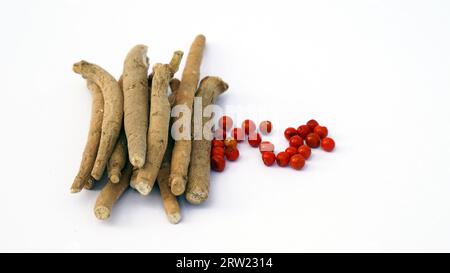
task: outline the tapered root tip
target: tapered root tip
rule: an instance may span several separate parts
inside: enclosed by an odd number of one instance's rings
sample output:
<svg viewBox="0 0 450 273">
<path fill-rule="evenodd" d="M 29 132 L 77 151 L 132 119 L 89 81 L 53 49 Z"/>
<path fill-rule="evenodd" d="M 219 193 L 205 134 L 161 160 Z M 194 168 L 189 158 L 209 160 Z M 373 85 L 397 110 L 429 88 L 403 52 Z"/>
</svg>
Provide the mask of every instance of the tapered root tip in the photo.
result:
<svg viewBox="0 0 450 273">
<path fill-rule="evenodd" d="M 71 193 L 79 193 L 81 190 L 82 189 L 76 188 L 72 188 L 70 189 Z"/>
<path fill-rule="evenodd" d="M 96 218 L 100 220 L 105 220 L 109 218 L 110 216 L 110 209 L 104 206 L 99 206 L 94 209 L 94 210 Z"/>
<path fill-rule="evenodd" d="M 206 37 L 202 34 L 198 34 L 200 35 L 197 35 L 196 39 L 200 39 L 204 41 L 206 41 Z"/>
<path fill-rule="evenodd" d="M 136 168 L 142 168 L 145 162 L 143 158 L 134 156 L 130 160 L 131 164 Z"/>
<path fill-rule="evenodd" d="M 147 195 L 151 192 L 152 188 L 151 186 L 146 183 L 141 182 L 137 182 L 136 184 L 135 182 L 135 188 L 139 193 L 143 195 Z"/>
<path fill-rule="evenodd" d="M 181 220 L 181 214 L 177 212 L 178 213 L 168 214 L 167 217 L 168 219 L 171 224 L 178 224 Z"/>
<path fill-rule="evenodd" d="M 173 177 L 170 182 L 171 187 L 171 191 L 175 196 L 179 196 L 184 193 L 185 189 L 185 181 L 183 178 L 179 177 Z"/>
<path fill-rule="evenodd" d="M 204 202 L 208 198 L 208 194 L 204 192 L 198 192 L 194 193 L 191 192 L 187 193 L 186 194 L 186 200 L 191 204 L 195 205 L 199 205 Z"/>
</svg>

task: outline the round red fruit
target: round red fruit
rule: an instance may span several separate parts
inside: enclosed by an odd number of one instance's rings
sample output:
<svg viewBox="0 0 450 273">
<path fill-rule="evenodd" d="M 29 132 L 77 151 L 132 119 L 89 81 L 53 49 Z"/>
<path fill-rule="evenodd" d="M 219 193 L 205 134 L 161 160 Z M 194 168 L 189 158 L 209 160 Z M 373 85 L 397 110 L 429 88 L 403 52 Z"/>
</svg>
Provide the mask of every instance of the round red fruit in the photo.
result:
<svg viewBox="0 0 450 273">
<path fill-rule="evenodd" d="M 252 120 L 246 119 L 242 124 L 242 129 L 244 129 L 246 135 L 247 133 L 247 135 L 255 131 L 256 130 L 256 126 L 254 122 Z"/>
<path fill-rule="evenodd" d="M 211 145 L 212 143 L 212 147 L 224 147 L 224 141 L 215 139 L 213 141 L 212 139 Z"/>
<path fill-rule="evenodd" d="M 314 133 L 316 133 L 321 139 L 325 138 L 328 134 L 328 130 L 327 127 L 318 125 L 314 129 Z"/>
<path fill-rule="evenodd" d="M 303 168 L 305 164 L 305 160 L 302 155 L 298 154 L 297 154 L 293 156 L 292 156 L 289 161 L 289 165 L 294 169 L 299 170 Z"/>
<path fill-rule="evenodd" d="M 225 155 L 226 155 L 227 160 L 231 161 L 235 161 L 237 160 L 239 156 L 239 152 L 238 149 L 232 148 L 230 149 L 226 149 Z"/>
<path fill-rule="evenodd" d="M 324 137 L 326 138 L 322 139 L 321 145 L 322 149 L 328 152 L 331 152 L 335 147 L 335 143 L 333 139 L 328 137 Z"/>
<path fill-rule="evenodd" d="M 262 121 L 259 126 L 259 129 L 261 133 L 267 135 L 265 134 L 269 134 L 272 130 L 272 123 L 269 121 Z"/>
<path fill-rule="evenodd" d="M 307 125 L 302 125 L 298 127 L 297 130 L 298 135 L 302 137 L 303 138 L 305 138 L 310 132 L 311 134 L 311 130 L 309 126 Z"/>
<path fill-rule="evenodd" d="M 289 153 L 285 152 L 281 152 L 276 155 L 277 164 L 282 167 L 283 167 L 288 165 L 289 163 L 290 157 Z"/>
<path fill-rule="evenodd" d="M 320 143 L 320 136 L 315 133 L 311 133 L 306 137 L 306 141 L 305 141 L 308 146 L 312 148 L 316 148 L 319 147 Z"/>
<path fill-rule="evenodd" d="M 224 170 L 225 166 L 225 159 L 223 157 L 216 155 L 214 155 L 211 159 L 211 167 L 214 171 L 221 172 Z"/>
<path fill-rule="evenodd" d="M 298 148 L 298 153 L 303 156 L 304 159 L 308 159 L 310 157 L 311 153 L 311 149 L 310 147 L 306 145 L 303 145 Z"/>
<path fill-rule="evenodd" d="M 261 153 L 266 152 L 273 152 L 274 150 L 274 146 L 271 142 L 267 141 L 262 141 L 259 146 L 259 149 Z"/>
<path fill-rule="evenodd" d="M 233 138 L 229 138 L 231 137 L 228 138 L 223 141 L 224 146 L 227 148 L 237 148 L 237 140 Z"/>
<path fill-rule="evenodd" d="M 249 134 L 248 139 L 248 143 L 253 147 L 258 147 L 262 140 L 260 134 L 256 132 L 253 132 Z"/>
<path fill-rule="evenodd" d="M 231 129 L 233 125 L 233 120 L 228 116 L 223 116 L 219 119 L 218 123 L 219 127 L 220 128 L 225 131 L 227 131 Z"/>
<path fill-rule="evenodd" d="M 314 128 L 318 125 L 320 124 L 316 121 L 317 120 L 312 119 L 307 122 L 307 126 L 309 126 L 311 132 L 313 132 Z"/>
<path fill-rule="evenodd" d="M 284 135 L 287 140 L 288 140 L 293 136 L 298 134 L 296 129 L 292 127 L 287 128 L 284 132 Z"/>
<path fill-rule="evenodd" d="M 286 148 L 285 152 L 286 152 L 291 156 L 292 156 L 298 153 L 298 151 L 296 147 L 291 146 L 287 148 Z"/>
<path fill-rule="evenodd" d="M 276 160 L 276 157 L 274 153 L 272 152 L 263 152 L 262 155 L 262 159 L 265 165 L 268 166 L 272 166 Z"/>
<path fill-rule="evenodd" d="M 225 155 L 225 151 L 224 147 L 214 147 L 212 150 L 211 155 L 214 156 L 216 155 L 224 157 Z"/>
<path fill-rule="evenodd" d="M 245 138 L 245 133 L 243 129 L 239 128 L 234 128 L 233 130 L 232 128 L 231 134 L 233 138 L 239 142 L 243 141 Z"/>
<path fill-rule="evenodd" d="M 303 138 L 298 135 L 296 135 L 292 136 L 289 140 L 289 145 L 293 147 L 297 148 L 303 144 Z"/>
</svg>

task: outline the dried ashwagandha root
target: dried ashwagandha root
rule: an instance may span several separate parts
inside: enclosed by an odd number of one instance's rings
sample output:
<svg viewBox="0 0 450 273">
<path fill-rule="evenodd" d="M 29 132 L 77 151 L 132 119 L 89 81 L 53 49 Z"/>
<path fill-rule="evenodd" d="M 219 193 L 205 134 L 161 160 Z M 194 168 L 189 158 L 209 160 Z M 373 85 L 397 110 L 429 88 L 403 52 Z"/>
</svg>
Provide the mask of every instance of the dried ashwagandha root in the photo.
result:
<svg viewBox="0 0 450 273">
<path fill-rule="evenodd" d="M 193 100 L 195 95 L 200 74 L 200 67 L 206 40 L 203 35 L 198 35 L 193 42 L 186 60 L 186 64 L 182 74 L 180 86 L 175 98 L 175 105 L 184 105 L 192 111 Z M 169 182 L 172 193 L 177 196 L 181 195 L 185 190 L 187 179 L 191 150 L 191 139 L 181 139 L 175 141 L 175 143 L 172 154 Z M 174 120 L 183 119 L 187 117 L 179 117 Z M 186 119 L 191 120 L 192 118 L 192 112 L 191 115 Z M 183 128 L 184 131 L 190 128 Z"/>
<path fill-rule="evenodd" d="M 171 191 L 169 187 L 170 162 L 173 145 L 173 139 L 169 137 L 168 144 L 161 167 L 158 174 L 157 179 L 158 184 L 160 191 L 163 204 L 166 215 L 170 223 L 175 224 L 179 223 L 181 219 L 181 214 L 179 205 L 176 197 Z"/>
<path fill-rule="evenodd" d="M 171 108 L 168 96 L 168 89 L 170 80 L 177 71 L 183 55 L 181 51 L 176 51 L 172 58 L 171 64 L 154 64 L 153 71 L 151 93 L 150 125 L 148 130 L 147 157 L 145 164 L 139 171 L 134 184 L 135 188 L 143 195 L 148 195 L 152 189 L 157 177 L 163 158 L 167 146 Z"/>
<path fill-rule="evenodd" d="M 191 159 L 189 169 L 189 174 L 186 191 L 186 198 L 189 203 L 197 205 L 205 201 L 208 197 L 210 181 L 210 167 L 211 140 L 205 139 L 202 132 L 202 139 L 198 140 L 194 139 L 192 142 L 192 146 Z M 202 98 L 202 106 L 203 110 L 209 105 L 214 103 L 218 96 L 228 89 L 228 85 L 219 77 L 205 77 L 200 83 L 198 90 L 196 95 Z M 207 122 L 213 117 L 202 117 L 202 129 L 206 122 Z"/>
<path fill-rule="evenodd" d="M 148 100 L 148 85 L 147 78 L 149 63 L 147 56 L 147 46 L 141 45 L 137 45 L 130 50 L 125 59 L 123 73 L 124 112 L 124 126 L 128 143 L 128 151 L 131 164 L 135 167 L 140 168 L 144 165 L 146 159 L 148 120 L 148 113 L 149 109 Z"/>
<path fill-rule="evenodd" d="M 93 168 L 99 145 L 101 136 L 102 125 L 104 104 L 103 96 L 99 86 L 91 81 L 87 81 L 87 85 L 92 95 L 92 99 L 91 118 L 89 131 L 87 141 L 84 150 L 78 174 L 77 174 L 71 187 L 71 192 L 75 193 L 79 192 L 91 181 L 93 187 L 93 183 L 91 180 L 91 172 Z"/>
<path fill-rule="evenodd" d="M 112 183 L 109 181 L 104 187 L 97 198 L 96 203 L 94 208 L 94 212 L 96 217 L 101 220 L 105 220 L 109 218 L 112 210 L 113 206 L 129 186 L 129 183 L 132 171 L 132 167 L 131 164 L 127 164 L 120 180 L 118 183 Z"/>
<path fill-rule="evenodd" d="M 82 75 L 83 77 L 99 86 L 103 96 L 104 102 L 104 109 L 102 125 L 102 132 L 98 150 L 93 169 L 92 170 L 91 175 L 94 179 L 99 180 L 103 174 L 107 163 L 112 153 L 120 132 L 122 126 L 123 112 L 123 93 L 117 81 L 104 69 L 94 64 L 89 63 L 85 61 L 81 61 L 74 64 L 73 67 L 74 72 Z"/>
<path fill-rule="evenodd" d="M 109 180 L 113 183 L 119 183 L 122 173 L 122 171 L 126 164 L 128 159 L 127 146 L 127 142 L 125 134 L 123 130 L 122 131 L 111 156 L 108 162 L 107 169 L 108 176 Z"/>
</svg>

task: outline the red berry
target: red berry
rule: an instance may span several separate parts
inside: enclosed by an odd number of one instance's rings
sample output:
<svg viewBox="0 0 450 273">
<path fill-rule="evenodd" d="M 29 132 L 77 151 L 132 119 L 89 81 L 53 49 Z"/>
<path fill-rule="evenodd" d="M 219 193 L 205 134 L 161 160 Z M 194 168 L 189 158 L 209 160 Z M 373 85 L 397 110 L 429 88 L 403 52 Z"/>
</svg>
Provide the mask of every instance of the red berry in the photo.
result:
<svg viewBox="0 0 450 273">
<path fill-rule="evenodd" d="M 220 128 L 216 129 L 214 133 L 214 137 L 219 140 L 223 140 L 226 139 L 227 133 L 226 135 L 226 131 L 225 131 Z"/>
<path fill-rule="evenodd" d="M 330 152 L 334 149 L 335 145 L 335 143 L 333 139 L 328 137 L 326 137 L 322 139 L 321 145 L 322 149 L 328 152 Z"/>
<path fill-rule="evenodd" d="M 307 126 L 309 126 L 311 132 L 313 132 L 314 128 L 318 125 L 320 124 L 316 121 L 317 120 L 312 119 L 307 122 Z"/>
<path fill-rule="evenodd" d="M 248 143 L 253 147 L 258 147 L 262 140 L 260 134 L 256 132 L 253 132 L 249 134 L 248 139 Z"/>
<path fill-rule="evenodd" d="M 289 145 L 294 147 L 297 148 L 303 144 L 303 138 L 298 135 L 296 135 L 292 136 L 289 140 Z"/>
<path fill-rule="evenodd" d="M 288 165 L 289 163 L 290 156 L 289 153 L 285 152 L 281 152 L 279 153 L 278 153 L 276 158 L 277 162 L 278 165 L 283 167 Z"/>
<path fill-rule="evenodd" d="M 288 140 L 293 136 L 298 134 L 296 129 L 292 127 L 287 128 L 284 132 L 284 135 L 287 140 Z"/>
<path fill-rule="evenodd" d="M 242 124 L 242 129 L 244 129 L 246 135 L 247 133 L 247 135 L 255 131 L 256 130 L 256 126 L 254 122 L 252 120 L 246 119 Z"/>
<path fill-rule="evenodd" d="M 296 147 L 295 147 L 289 146 L 291 147 L 286 148 L 285 152 L 286 152 L 291 156 L 292 156 L 298 153 L 298 151 Z"/>
<path fill-rule="evenodd" d="M 274 153 L 272 152 L 263 152 L 262 155 L 262 159 L 265 165 L 268 166 L 272 166 L 274 163 L 276 159 L 276 157 Z"/>
<path fill-rule="evenodd" d="M 224 157 L 225 155 L 225 151 L 224 147 L 214 147 L 211 152 L 211 155 L 214 156 L 216 155 Z"/>
<path fill-rule="evenodd" d="M 226 148 L 237 148 L 237 140 L 236 140 L 233 138 L 228 138 L 224 140 L 223 143 Z"/>
<path fill-rule="evenodd" d="M 327 127 L 318 125 L 314 129 L 314 133 L 316 133 L 321 139 L 324 138 L 328 135 L 328 131 Z"/>
<path fill-rule="evenodd" d="M 265 134 L 269 134 L 272 130 L 272 123 L 269 121 L 262 121 L 259 126 L 259 129 L 261 133 Z"/>
<path fill-rule="evenodd" d="M 315 133 L 310 133 L 306 138 L 306 143 L 309 147 L 314 148 L 315 148 L 319 147 L 320 143 L 320 136 Z"/>
<path fill-rule="evenodd" d="M 239 142 L 243 141 L 245 138 L 245 133 L 243 129 L 239 128 L 234 128 L 233 130 L 232 128 L 231 134 L 233 138 Z"/>
<path fill-rule="evenodd" d="M 262 141 L 259 146 L 259 149 L 261 153 L 268 152 L 273 152 L 274 150 L 274 146 L 271 142 L 267 141 Z"/>
<path fill-rule="evenodd" d="M 299 135 L 303 138 L 305 138 L 311 131 L 310 127 L 307 125 L 302 125 L 298 127 L 297 130 L 298 135 Z"/>
<path fill-rule="evenodd" d="M 233 161 L 237 160 L 239 156 L 239 152 L 238 149 L 232 148 L 230 149 L 226 149 L 225 155 L 226 155 L 227 160 L 232 161 Z"/>
<path fill-rule="evenodd" d="M 211 141 L 212 148 L 213 147 L 224 147 L 224 141 L 215 139 Z"/>
<path fill-rule="evenodd" d="M 302 155 L 299 154 L 295 154 L 297 155 L 292 156 L 289 161 L 289 165 L 293 168 L 297 170 L 299 170 L 303 168 L 305 164 L 305 160 Z"/>
<path fill-rule="evenodd" d="M 223 129 L 223 130 L 227 131 L 231 129 L 233 125 L 233 121 L 230 117 L 226 116 L 222 116 L 219 120 L 218 122 L 219 128 Z"/>
<path fill-rule="evenodd" d="M 303 159 L 308 159 L 310 157 L 311 153 L 311 149 L 310 147 L 306 145 L 303 145 L 298 148 L 298 153 L 302 155 L 305 158 Z"/>
<path fill-rule="evenodd" d="M 216 155 L 214 155 L 211 159 L 211 168 L 216 171 L 218 172 L 222 172 L 224 170 L 225 166 L 225 159 L 223 157 Z"/>
</svg>

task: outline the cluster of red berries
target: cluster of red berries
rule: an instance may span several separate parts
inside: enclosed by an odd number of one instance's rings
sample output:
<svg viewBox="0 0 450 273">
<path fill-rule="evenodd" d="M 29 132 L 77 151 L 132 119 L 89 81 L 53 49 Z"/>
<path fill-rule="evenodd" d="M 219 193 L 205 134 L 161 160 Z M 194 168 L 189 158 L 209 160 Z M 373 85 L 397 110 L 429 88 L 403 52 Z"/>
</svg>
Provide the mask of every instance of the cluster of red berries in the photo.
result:
<svg viewBox="0 0 450 273">
<path fill-rule="evenodd" d="M 331 138 L 327 137 L 328 133 L 327 127 L 319 125 L 317 121 L 312 119 L 313 120 L 308 121 L 306 125 L 301 125 L 296 129 L 292 127 L 287 128 L 284 132 L 284 136 L 289 142 L 289 147 L 285 149 L 285 151 L 280 152 L 275 156 L 274 152 L 262 150 L 262 158 L 265 165 L 270 166 L 276 161 L 278 165 L 283 167 L 289 165 L 294 169 L 299 170 L 303 168 L 306 160 L 311 156 L 311 148 L 316 148 L 321 146 L 323 150 L 330 152 L 335 148 L 335 141 Z"/>
<path fill-rule="evenodd" d="M 239 156 L 239 151 L 237 147 L 237 144 L 244 141 L 247 135 L 248 143 L 253 147 L 258 147 L 262 140 L 260 133 L 257 132 L 255 123 L 252 121 L 247 119 L 242 123 L 241 127 L 236 127 L 232 129 L 233 125 L 233 120 L 227 116 L 222 116 L 218 122 L 218 128 L 215 130 L 214 135 L 215 139 L 211 142 L 211 168 L 216 171 L 220 172 L 224 170 L 225 166 L 225 158 L 229 161 L 236 161 Z M 272 125 L 270 121 L 262 121 L 259 126 L 259 131 L 264 134 L 270 133 L 272 129 Z M 230 131 L 230 137 L 227 137 L 228 131 Z"/>
<path fill-rule="evenodd" d="M 225 166 L 225 157 L 230 161 L 235 161 L 239 156 L 239 152 L 237 148 L 238 143 L 244 141 L 247 135 L 249 145 L 253 147 L 258 147 L 262 155 L 262 160 L 266 166 L 272 166 L 275 162 L 282 167 L 289 165 L 294 169 L 299 170 L 303 168 L 306 160 L 311 156 L 311 148 L 318 148 L 320 145 L 324 151 L 330 152 L 335 148 L 335 141 L 331 138 L 327 137 L 328 133 L 327 127 L 319 125 L 317 121 L 312 119 L 305 124 L 300 126 L 296 129 L 291 126 L 284 131 L 284 135 L 289 142 L 289 147 L 275 155 L 274 150 L 274 145 L 268 141 L 263 141 L 260 133 L 265 134 L 269 134 L 272 130 L 272 123 L 269 121 L 264 121 L 259 124 L 259 133 L 256 129 L 256 125 L 253 121 L 248 119 L 243 122 L 241 126 L 233 128 L 233 121 L 229 116 L 224 116 L 219 119 L 219 127 L 215 132 L 215 138 L 212 142 L 211 163 L 212 169 L 220 172 L 224 170 Z M 231 137 L 227 138 L 227 132 L 231 129 Z"/>
</svg>

